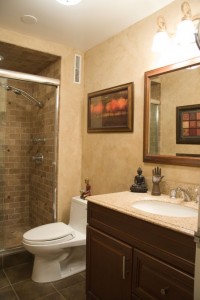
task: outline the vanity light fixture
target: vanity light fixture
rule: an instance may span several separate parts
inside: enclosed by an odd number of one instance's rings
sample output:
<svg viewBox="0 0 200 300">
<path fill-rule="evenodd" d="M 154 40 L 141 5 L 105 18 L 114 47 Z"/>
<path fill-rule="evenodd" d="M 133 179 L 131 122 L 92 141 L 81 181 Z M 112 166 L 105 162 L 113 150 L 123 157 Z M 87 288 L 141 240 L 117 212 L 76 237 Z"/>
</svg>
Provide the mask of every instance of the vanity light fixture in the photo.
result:
<svg viewBox="0 0 200 300">
<path fill-rule="evenodd" d="M 0 62 L 4 60 L 4 58 L 1 54 L 0 57 Z"/>
<path fill-rule="evenodd" d="M 79 4 L 82 0 L 55 0 L 61 4 L 70 6 L 73 5 Z"/>
<path fill-rule="evenodd" d="M 190 5 L 187 1 L 186 1 L 182 3 L 181 8 L 183 15 L 181 22 L 178 24 L 177 29 L 176 36 L 176 40 L 178 44 L 186 44 L 195 42 L 195 28 L 192 19 L 192 15 Z"/>
<path fill-rule="evenodd" d="M 169 48 L 170 44 L 183 45 L 188 45 L 195 42 L 195 37 L 197 43 L 197 28 L 196 28 L 200 23 L 200 18 L 199 16 L 193 17 L 192 16 L 190 4 L 186 1 L 184 1 L 181 6 L 181 10 L 183 14 L 183 16 L 180 23 L 179 23 L 177 27 L 176 34 L 170 34 L 173 38 L 170 42 L 170 40 L 169 36 L 166 30 L 166 24 L 164 18 L 165 17 L 160 16 L 158 17 L 157 22 L 158 26 L 158 30 L 154 37 L 153 41 L 152 50 L 154 52 L 162 52 L 162 50 L 169 50 Z M 199 44 L 199 49 L 200 47 L 200 42 Z"/>
<path fill-rule="evenodd" d="M 152 51 L 155 52 L 160 52 L 167 49 L 169 45 L 169 38 L 168 34 L 166 30 L 166 25 L 165 20 L 163 16 L 159 16 L 157 19 L 158 30 L 157 31 L 155 35 L 153 40 Z"/>
</svg>

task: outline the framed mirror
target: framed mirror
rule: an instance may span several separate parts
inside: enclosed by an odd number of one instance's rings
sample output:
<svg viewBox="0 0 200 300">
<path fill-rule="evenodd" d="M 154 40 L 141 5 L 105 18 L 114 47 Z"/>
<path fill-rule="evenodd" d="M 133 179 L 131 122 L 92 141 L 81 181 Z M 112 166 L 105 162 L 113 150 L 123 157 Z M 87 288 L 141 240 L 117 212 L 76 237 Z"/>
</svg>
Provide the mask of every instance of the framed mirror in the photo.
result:
<svg viewBox="0 0 200 300">
<path fill-rule="evenodd" d="M 144 96 L 144 129 L 143 152 L 143 161 L 146 162 L 167 164 L 171 165 L 196 166 L 200 166 L 200 81 L 200 56 L 193 59 L 152 70 L 145 73 Z"/>
</svg>

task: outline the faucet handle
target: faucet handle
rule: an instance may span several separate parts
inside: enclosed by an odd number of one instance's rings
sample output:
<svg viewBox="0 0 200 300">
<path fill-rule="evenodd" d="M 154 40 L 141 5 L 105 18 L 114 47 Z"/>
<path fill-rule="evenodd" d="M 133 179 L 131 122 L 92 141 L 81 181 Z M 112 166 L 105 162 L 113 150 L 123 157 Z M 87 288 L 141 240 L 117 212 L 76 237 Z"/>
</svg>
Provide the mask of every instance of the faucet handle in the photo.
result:
<svg viewBox="0 0 200 300">
<path fill-rule="evenodd" d="M 170 189 L 170 198 L 175 199 L 176 198 L 177 190 L 175 189 Z"/>
<path fill-rule="evenodd" d="M 200 194 L 200 186 L 198 186 L 195 190 L 196 193 L 199 194 Z"/>
<path fill-rule="evenodd" d="M 192 200 L 191 196 L 188 190 L 185 189 L 179 186 L 174 190 L 172 190 L 171 195 L 172 193 L 172 198 L 177 198 L 176 197 L 176 196 L 178 192 L 178 198 L 180 194 L 181 193 L 184 200 L 184 201 L 188 201 L 187 202 Z M 174 194 L 174 197 L 173 196 Z"/>
<path fill-rule="evenodd" d="M 199 203 L 200 199 L 200 186 L 199 186 L 195 189 L 196 195 L 196 201 L 194 202 Z"/>
</svg>

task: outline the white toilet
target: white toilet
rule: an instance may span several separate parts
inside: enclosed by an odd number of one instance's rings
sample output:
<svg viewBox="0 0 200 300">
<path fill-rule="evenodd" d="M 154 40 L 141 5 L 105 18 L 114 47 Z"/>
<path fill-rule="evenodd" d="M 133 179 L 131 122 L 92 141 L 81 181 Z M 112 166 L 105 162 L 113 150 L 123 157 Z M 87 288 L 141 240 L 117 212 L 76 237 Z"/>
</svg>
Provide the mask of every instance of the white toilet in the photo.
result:
<svg viewBox="0 0 200 300">
<path fill-rule="evenodd" d="M 48 282 L 58 280 L 82 271 L 85 270 L 86 264 L 86 236 L 87 214 L 87 200 L 83 200 L 78 196 L 72 198 L 70 213 L 70 220 L 68 225 L 61 222 L 47 224 L 45 225 L 39 226 L 28 231 L 23 235 L 23 244 L 26 250 L 35 255 L 33 270 L 32 275 L 32 280 L 36 282 Z"/>
</svg>

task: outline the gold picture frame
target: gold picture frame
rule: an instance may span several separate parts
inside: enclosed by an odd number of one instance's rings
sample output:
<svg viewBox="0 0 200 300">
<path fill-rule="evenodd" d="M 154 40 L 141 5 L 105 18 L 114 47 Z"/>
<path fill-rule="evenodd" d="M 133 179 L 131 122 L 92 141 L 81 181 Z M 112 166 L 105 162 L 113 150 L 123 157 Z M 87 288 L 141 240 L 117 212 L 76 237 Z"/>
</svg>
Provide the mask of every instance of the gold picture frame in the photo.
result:
<svg viewBox="0 0 200 300">
<path fill-rule="evenodd" d="M 87 132 L 90 133 L 116 132 L 133 132 L 133 103 L 134 85 L 133 82 L 117 86 L 88 94 L 88 109 L 87 128 Z"/>
</svg>

